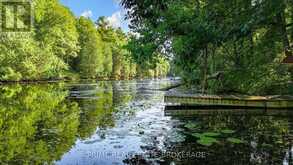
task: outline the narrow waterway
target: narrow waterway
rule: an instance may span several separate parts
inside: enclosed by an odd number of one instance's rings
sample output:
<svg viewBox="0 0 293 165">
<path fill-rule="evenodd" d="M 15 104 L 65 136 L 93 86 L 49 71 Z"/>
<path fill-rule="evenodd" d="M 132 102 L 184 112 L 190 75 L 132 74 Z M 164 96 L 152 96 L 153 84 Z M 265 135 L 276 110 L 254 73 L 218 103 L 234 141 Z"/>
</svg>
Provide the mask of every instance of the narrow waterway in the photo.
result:
<svg viewBox="0 0 293 165">
<path fill-rule="evenodd" d="M 160 80 L 87 82 L 32 85 L 9 85 L 0 87 L 0 126 L 1 130 L 0 137 L 0 164 L 47 164 L 70 165 L 88 165 L 153 164 L 238 164 L 281 164 L 288 165 L 292 163 L 293 151 L 292 145 L 293 119 L 290 114 L 275 115 L 231 114 L 217 114 L 189 116 L 167 116 L 164 112 L 164 91 L 154 90 L 177 83 L 173 80 L 164 79 Z"/>
</svg>

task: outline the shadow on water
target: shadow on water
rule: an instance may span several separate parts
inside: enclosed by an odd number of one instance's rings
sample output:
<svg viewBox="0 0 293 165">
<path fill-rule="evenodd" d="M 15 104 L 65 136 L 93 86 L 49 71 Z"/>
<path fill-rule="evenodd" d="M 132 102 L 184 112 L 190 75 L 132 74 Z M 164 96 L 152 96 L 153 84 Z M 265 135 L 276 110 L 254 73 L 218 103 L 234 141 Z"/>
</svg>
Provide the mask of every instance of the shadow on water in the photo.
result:
<svg viewBox="0 0 293 165">
<path fill-rule="evenodd" d="M 187 116 L 178 116 L 164 113 L 163 91 L 147 90 L 148 89 L 158 89 L 172 83 L 168 80 L 149 80 L 145 81 L 86 82 L 69 84 L 27 85 L 9 85 L 0 87 L 0 164 L 135 164 L 268 164 L 292 164 L 293 117 L 289 115 L 265 115 L 220 113 L 214 114 L 194 114 Z"/>
</svg>

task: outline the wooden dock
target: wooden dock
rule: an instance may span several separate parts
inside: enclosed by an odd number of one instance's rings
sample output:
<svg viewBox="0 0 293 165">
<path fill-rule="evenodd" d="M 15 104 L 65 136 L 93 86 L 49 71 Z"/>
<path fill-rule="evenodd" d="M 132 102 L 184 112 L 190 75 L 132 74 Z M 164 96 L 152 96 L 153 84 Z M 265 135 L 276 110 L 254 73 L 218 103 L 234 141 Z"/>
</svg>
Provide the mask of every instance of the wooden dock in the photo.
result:
<svg viewBox="0 0 293 165">
<path fill-rule="evenodd" d="M 240 115 L 244 115 L 263 116 L 293 116 L 293 111 L 289 109 L 272 109 L 254 108 L 244 108 L 240 109 L 236 108 L 228 108 L 214 109 L 216 108 L 210 109 L 203 109 L 198 107 L 194 108 L 190 107 L 189 108 L 185 107 L 184 108 L 175 106 L 166 106 L 164 112 L 165 116 L 188 116 L 186 117 L 193 116 L 202 116 L 221 115 L 236 115 L 234 116 Z"/>
<path fill-rule="evenodd" d="M 180 107 L 184 109 L 211 109 L 236 108 L 240 109 L 245 108 L 243 109 L 249 108 L 254 109 L 252 108 L 273 109 L 293 109 L 293 96 L 265 96 L 267 97 L 259 96 L 247 96 L 225 95 L 221 96 L 217 95 L 204 95 L 196 94 L 198 95 L 184 94 L 166 94 L 164 98 L 167 107 L 171 108 L 172 107 Z"/>
</svg>

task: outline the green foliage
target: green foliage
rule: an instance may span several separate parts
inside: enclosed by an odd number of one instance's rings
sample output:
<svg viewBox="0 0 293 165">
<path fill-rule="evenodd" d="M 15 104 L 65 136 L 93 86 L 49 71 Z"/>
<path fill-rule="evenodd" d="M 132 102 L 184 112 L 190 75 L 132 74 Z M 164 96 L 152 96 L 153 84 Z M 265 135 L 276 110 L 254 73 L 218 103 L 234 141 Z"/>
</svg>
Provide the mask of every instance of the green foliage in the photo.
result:
<svg viewBox="0 0 293 165">
<path fill-rule="evenodd" d="M 185 124 L 184 127 L 190 129 L 190 130 L 195 129 L 197 129 L 199 125 L 196 123 L 190 123 L 192 122 Z"/>
<path fill-rule="evenodd" d="M 78 67 L 74 70 L 77 70 L 83 78 L 94 78 L 96 77 L 98 72 L 102 70 L 103 70 L 102 61 L 101 62 L 102 57 L 102 53 L 101 40 L 97 32 L 96 31 L 95 27 L 91 20 L 88 19 L 81 16 L 77 22 L 77 28 L 80 36 L 79 37 L 80 48 L 81 47 L 78 57 L 75 60 L 74 65 L 71 67 Z"/>
<path fill-rule="evenodd" d="M 115 44 L 114 40 L 114 30 L 109 24 L 105 17 L 101 17 L 97 20 L 96 24 L 97 26 L 97 31 L 101 37 L 101 39 L 103 43 L 103 64 L 102 62 L 103 67 L 103 71 L 100 76 L 106 77 L 110 77 L 112 75 L 113 59 L 113 45 Z"/>
<path fill-rule="evenodd" d="M 72 12 L 67 8 L 61 5 L 58 0 L 36 0 L 35 3 L 36 7 L 35 11 L 36 15 L 35 23 L 36 38 L 52 51 L 54 55 L 68 63 L 71 57 L 76 57 L 79 49 L 78 44 L 78 33 L 76 29 L 76 25 L 75 18 Z"/>
<path fill-rule="evenodd" d="M 221 130 L 221 133 L 228 134 L 232 134 L 236 132 L 234 130 L 224 129 L 225 130 Z"/>
<path fill-rule="evenodd" d="M 210 146 L 214 144 L 215 143 L 219 143 L 219 141 L 215 138 L 220 135 L 219 133 L 211 132 L 206 132 L 201 134 L 199 133 L 194 133 L 191 135 L 197 138 L 198 138 L 197 143 L 205 146 Z"/>
<path fill-rule="evenodd" d="M 20 73 L 16 73 L 12 68 L 8 67 L 4 68 L 5 67 L 1 68 L 1 72 L 0 70 L 2 76 L 1 79 L 7 81 L 14 81 L 12 80 L 19 81 L 21 79 L 22 75 Z"/>
<path fill-rule="evenodd" d="M 136 0 L 123 0 L 122 5 L 133 12 L 128 12 L 128 17 L 131 21 L 132 25 L 132 30 L 140 34 L 138 37 L 133 37 L 128 47 L 132 54 L 134 60 L 147 66 L 153 63 L 159 53 L 172 60 L 172 70 L 190 84 L 198 86 L 205 92 L 209 91 L 216 92 L 256 94 L 289 94 L 288 85 L 292 79 L 292 67 L 280 63 L 287 56 L 292 55 L 292 33 L 293 29 L 292 18 L 292 2 L 282 0 L 277 2 L 272 0 L 262 1 L 257 1 L 235 0 L 230 1 L 214 0 L 198 0 L 200 1 L 188 0 L 142 1 Z"/>
<path fill-rule="evenodd" d="M 203 136 L 214 137 L 220 136 L 221 134 L 220 133 L 212 132 L 207 132 L 203 133 Z"/>
<path fill-rule="evenodd" d="M 47 4 L 41 1 L 34 1 L 36 8 L 36 16 L 35 27 L 33 27 L 34 31 L 29 33 L 23 33 L 19 32 L 15 33 L 0 33 L 0 54 L 1 74 L 0 79 L 6 81 L 30 80 L 43 79 L 56 78 L 63 77 L 64 70 L 68 70 L 68 66 L 65 61 L 65 56 L 73 54 L 77 40 L 74 39 L 74 35 L 69 34 L 65 36 L 68 32 L 62 33 L 62 36 L 57 36 L 57 32 L 52 32 L 54 26 L 61 31 L 67 28 L 72 29 L 69 25 L 74 26 L 74 22 L 67 23 L 67 26 L 59 24 L 52 25 L 45 20 L 53 14 L 48 12 L 48 7 L 51 5 L 58 6 L 57 2 L 51 2 Z M 63 10 L 64 8 L 60 7 L 55 11 Z M 63 18 L 62 13 L 59 13 L 58 17 Z M 70 15 L 64 11 L 68 19 Z M 64 50 L 61 50 L 60 45 L 64 46 Z M 66 19 L 61 22 L 66 24 Z M 39 13 L 44 13 L 41 17 Z M 9 18 L 8 22 L 13 20 Z M 44 22 L 48 23 L 46 27 Z M 74 20 L 73 16 L 70 17 Z M 64 52 L 62 53 L 57 52 Z"/>
<path fill-rule="evenodd" d="M 244 143 L 244 141 L 240 139 L 236 138 L 229 138 L 226 140 L 234 144 L 239 144 Z"/>
<path fill-rule="evenodd" d="M 105 16 L 101 17 L 96 23 L 97 27 L 89 18 L 80 17 L 76 18 L 71 11 L 57 0 L 32 0 L 34 16 L 32 31 L 28 33 L 0 33 L 0 81 L 13 81 L 51 79 L 68 78 L 72 79 L 81 78 L 102 78 L 125 79 L 141 77 L 136 71 L 137 65 L 130 57 L 130 52 L 126 50 L 125 46 L 127 45 L 129 38 L 122 30 L 111 27 Z M 157 63 L 162 66 L 162 70 L 158 72 L 142 76 L 142 77 L 165 76 L 168 71 L 167 64 L 161 62 Z M 7 24 L 13 24 L 13 10 L 8 10 Z M 18 23 L 23 24 L 20 20 Z"/>
<path fill-rule="evenodd" d="M 214 144 L 214 143 L 218 143 L 218 142 L 215 138 L 204 136 L 198 140 L 197 139 L 197 143 L 198 143 L 205 146 L 210 146 Z"/>
</svg>

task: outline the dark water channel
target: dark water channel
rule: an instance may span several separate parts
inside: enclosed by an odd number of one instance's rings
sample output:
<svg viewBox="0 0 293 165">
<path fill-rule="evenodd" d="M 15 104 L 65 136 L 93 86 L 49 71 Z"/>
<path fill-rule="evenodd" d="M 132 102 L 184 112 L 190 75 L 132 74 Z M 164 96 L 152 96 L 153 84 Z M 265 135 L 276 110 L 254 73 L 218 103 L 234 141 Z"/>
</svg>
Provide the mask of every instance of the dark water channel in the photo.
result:
<svg viewBox="0 0 293 165">
<path fill-rule="evenodd" d="M 239 165 L 250 164 L 273 164 L 288 165 L 292 164 L 293 150 L 293 114 L 260 115 L 219 113 L 207 115 L 179 116 L 165 115 L 164 110 L 163 91 L 151 90 L 168 86 L 174 82 L 168 79 L 162 80 L 128 81 L 67 83 L 53 84 L 29 85 L 10 85 L 0 86 L 0 164 L 46 164 L 69 165 L 110 165 L 131 164 L 135 165 L 146 164 L 186 165 L 201 164 L 235 164 Z"/>
</svg>

